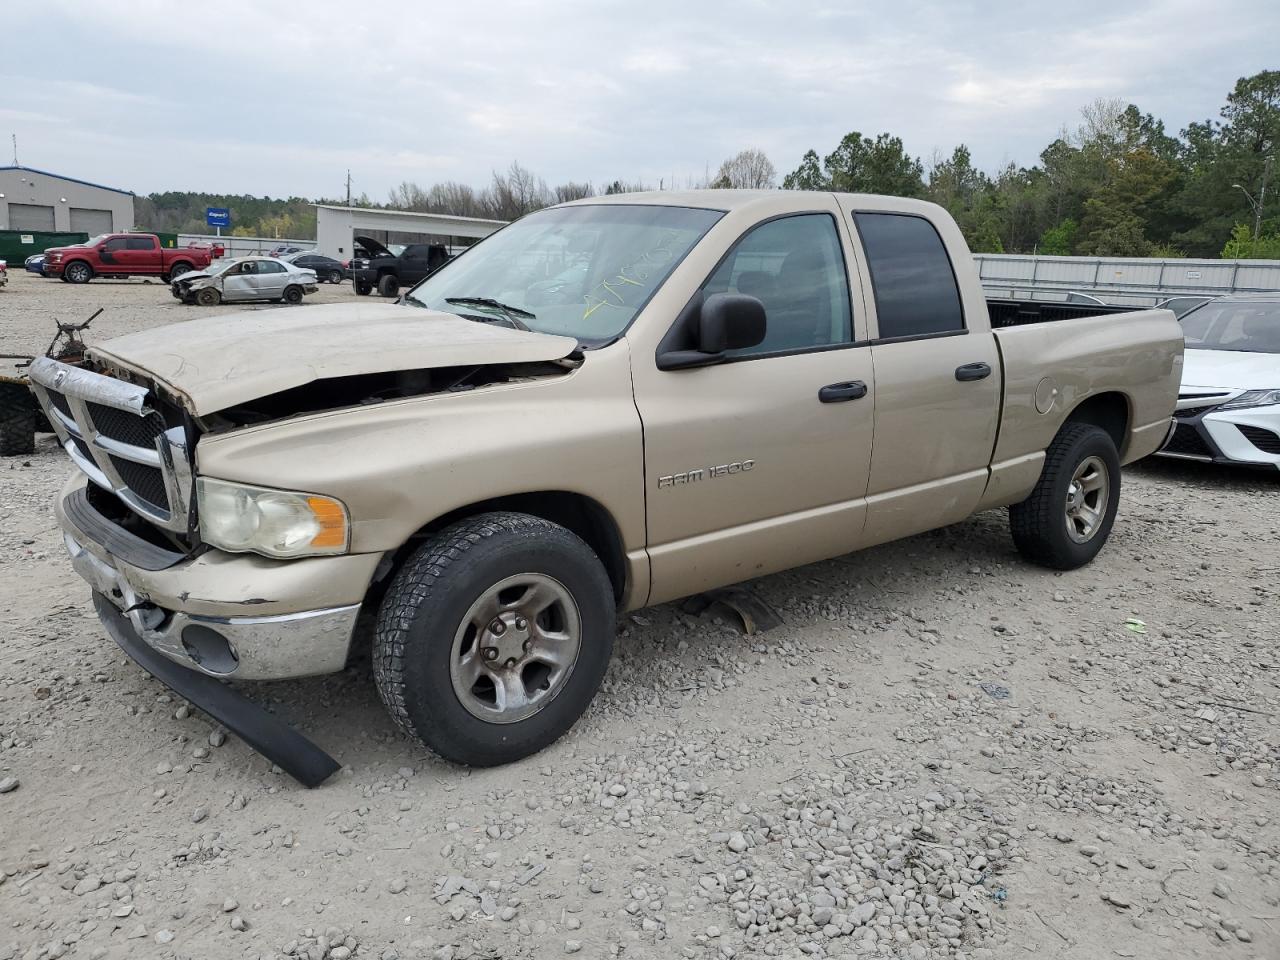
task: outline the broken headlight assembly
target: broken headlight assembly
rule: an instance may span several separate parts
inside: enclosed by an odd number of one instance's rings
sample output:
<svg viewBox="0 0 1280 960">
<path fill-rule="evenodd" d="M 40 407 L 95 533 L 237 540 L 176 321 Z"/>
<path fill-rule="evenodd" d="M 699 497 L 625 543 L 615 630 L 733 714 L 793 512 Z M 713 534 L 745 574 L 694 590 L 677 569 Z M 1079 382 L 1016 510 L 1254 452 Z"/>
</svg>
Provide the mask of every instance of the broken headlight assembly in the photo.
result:
<svg viewBox="0 0 1280 960">
<path fill-rule="evenodd" d="M 349 550 L 350 524 L 345 505 L 333 498 L 308 493 L 265 488 L 202 477 L 197 479 L 196 488 L 201 538 L 207 544 L 229 552 L 250 552 L 281 559 L 342 554 Z"/>
</svg>

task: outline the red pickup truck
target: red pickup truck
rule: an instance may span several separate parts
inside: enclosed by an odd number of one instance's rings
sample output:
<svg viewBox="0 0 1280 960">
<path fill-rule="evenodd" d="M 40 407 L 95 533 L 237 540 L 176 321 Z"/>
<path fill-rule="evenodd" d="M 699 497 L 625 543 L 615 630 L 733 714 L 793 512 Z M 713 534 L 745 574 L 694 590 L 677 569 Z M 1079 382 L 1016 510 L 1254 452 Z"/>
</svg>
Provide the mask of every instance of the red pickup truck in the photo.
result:
<svg viewBox="0 0 1280 960">
<path fill-rule="evenodd" d="M 211 261 L 211 250 L 207 247 L 164 248 L 155 234 L 105 234 L 90 239 L 83 244 L 47 249 L 44 264 L 44 275 L 60 277 L 64 282 L 85 283 L 95 277 L 112 278 L 135 276 L 158 276 L 166 283 L 183 273 L 208 267 Z"/>
</svg>

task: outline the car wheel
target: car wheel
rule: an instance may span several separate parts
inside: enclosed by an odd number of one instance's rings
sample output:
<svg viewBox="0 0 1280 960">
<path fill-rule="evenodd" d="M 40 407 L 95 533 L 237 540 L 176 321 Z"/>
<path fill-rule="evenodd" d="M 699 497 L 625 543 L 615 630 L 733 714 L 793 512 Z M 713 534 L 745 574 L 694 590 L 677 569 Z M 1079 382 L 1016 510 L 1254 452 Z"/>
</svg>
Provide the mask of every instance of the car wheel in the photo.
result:
<svg viewBox="0 0 1280 960">
<path fill-rule="evenodd" d="M 303 299 L 303 292 L 302 287 L 290 285 L 284 292 L 283 298 L 284 302 L 294 305 L 302 303 Z"/>
<path fill-rule="evenodd" d="M 36 424 L 36 409 L 33 395 L 23 382 L 2 382 L 0 386 L 0 456 L 19 456 L 33 453 Z"/>
<path fill-rule="evenodd" d="M 178 278 L 184 274 L 191 271 L 191 267 L 184 263 L 174 263 L 171 267 L 165 282 L 169 282 L 169 280 Z"/>
<path fill-rule="evenodd" d="M 194 298 L 196 303 L 201 306 L 215 306 L 219 304 L 221 300 L 221 294 L 217 289 L 209 287 L 200 289 L 195 293 Z"/>
<path fill-rule="evenodd" d="M 394 297 L 398 294 L 399 284 L 398 278 L 390 274 L 385 274 L 378 279 L 377 289 L 380 296 L 388 298 Z"/>
<path fill-rule="evenodd" d="M 537 752 L 567 732 L 590 704 L 609 664 L 615 629 L 614 594 L 602 564 L 588 545 L 567 529 L 537 517 L 505 512 L 484 514 L 458 522 L 432 536 L 407 561 L 395 577 L 379 609 L 373 646 L 374 677 L 382 700 L 400 727 L 447 760 L 477 766 L 509 763 Z"/>
<path fill-rule="evenodd" d="M 1111 436 L 1097 426 L 1069 422 L 1059 432 L 1049 447 L 1040 479 L 1028 499 L 1009 508 L 1011 534 L 1019 551 L 1027 560 L 1057 570 L 1075 569 L 1091 561 L 1103 547 L 1112 529 L 1118 506 L 1121 484 L 1119 456 Z"/>
<path fill-rule="evenodd" d="M 89 282 L 93 276 L 93 270 L 88 264 L 81 261 L 74 261 L 66 266 L 64 270 L 64 278 L 69 282 L 75 284 L 81 284 Z"/>
<path fill-rule="evenodd" d="M 341 270 L 334 269 L 329 272 L 327 277 L 328 283 L 336 285 L 342 283 L 343 279 L 343 274 Z"/>
<path fill-rule="evenodd" d="M 356 294 L 362 296 L 367 296 L 372 293 L 373 287 L 371 283 L 367 281 L 356 280 L 354 284 Z"/>
</svg>

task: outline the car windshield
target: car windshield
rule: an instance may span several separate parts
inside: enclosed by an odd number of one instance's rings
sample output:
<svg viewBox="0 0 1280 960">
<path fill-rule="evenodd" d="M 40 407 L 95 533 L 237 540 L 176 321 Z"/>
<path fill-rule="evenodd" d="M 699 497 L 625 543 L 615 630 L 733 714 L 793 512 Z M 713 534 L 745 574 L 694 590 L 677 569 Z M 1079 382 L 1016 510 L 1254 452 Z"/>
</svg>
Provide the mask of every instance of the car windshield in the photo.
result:
<svg viewBox="0 0 1280 960">
<path fill-rule="evenodd" d="M 621 333 L 679 262 L 723 213 L 719 211 L 669 206 L 599 204 L 562 207 L 531 214 L 496 233 L 428 277 L 406 296 L 411 303 L 447 312 L 479 313 L 501 321 L 505 311 L 499 307 L 449 304 L 449 299 L 490 299 L 519 314 L 531 330 L 576 337 L 585 347 L 608 342 Z"/>
<path fill-rule="evenodd" d="M 1184 315 L 1181 319 L 1186 348 L 1241 352 L 1280 353 L 1280 301 L 1215 300 Z"/>
<path fill-rule="evenodd" d="M 238 260 L 229 260 L 221 263 L 215 266 L 212 266 L 205 271 L 209 276 L 218 276 L 226 272 L 232 268 L 239 265 L 242 261 Z"/>
<path fill-rule="evenodd" d="M 81 245 L 88 247 L 96 246 L 106 241 L 111 235 L 104 234 L 92 237 L 82 243 Z"/>
</svg>

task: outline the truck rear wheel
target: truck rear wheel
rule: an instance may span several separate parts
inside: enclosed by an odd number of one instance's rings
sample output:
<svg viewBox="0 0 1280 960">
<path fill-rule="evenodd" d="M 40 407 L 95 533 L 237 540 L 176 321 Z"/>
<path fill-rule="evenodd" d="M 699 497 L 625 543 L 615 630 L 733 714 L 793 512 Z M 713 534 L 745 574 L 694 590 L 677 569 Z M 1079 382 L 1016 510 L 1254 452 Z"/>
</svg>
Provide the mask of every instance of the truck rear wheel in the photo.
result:
<svg viewBox="0 0 1280 960">
<path fill-rule="evenodd" d="M 0 383 L 0 456 L 19 456 L 33 453 L 36 422 L 36 408 L 34 398 L 25 383 L 8 381 Z"/>
<path fill-rule="evenodd" d="M 390 298 L 397 295 L 399 287 L 399 283 L 398 278 L 390 274 L 385 274 L 378 279 L 377 288 L 379 296 Z"/>
<path fill-rule="evenodd" d="M 603 679 L 611 654 L 615 628 L 614 594 L 602 564 L 588 545 L 566 528 L 526 514 L 498 512 L 465 519 L 433 535 L 411 556 L 394 579 L 379 609 L 373 646 L 374 677 L 383 702 L 399 726 L 445 759 L 474 766 L 491 766 L 515 761 L 539 751 L 567 732 L 587 708 Z"/>
<path fill-rule="evenodd" d="M 172 264 L 168 273 L 167 277 L 162 277 L 166 283 L 181 276 L 186 273 L 191 271 L 192 267 L 188 264 L 184 262 L 177 262 Z"/>
<path fill-rule="evenodd" d="M 1009 508 L 1011 534 L 1019 551 L 1027 560 L 1057 570 L 1075 569 L 1090 562 L 1102 548 L 1110 534 L 1117 511 L 1121 485 L 1119 456 L 1111 436 L 1097 426 L 1069 422 L 1062 428 L 1049 447 L 1041 476 L 1031 495 L 1024 501 Z"/>
</svg>

